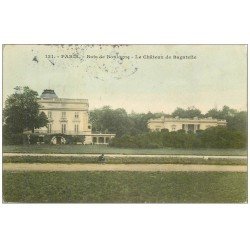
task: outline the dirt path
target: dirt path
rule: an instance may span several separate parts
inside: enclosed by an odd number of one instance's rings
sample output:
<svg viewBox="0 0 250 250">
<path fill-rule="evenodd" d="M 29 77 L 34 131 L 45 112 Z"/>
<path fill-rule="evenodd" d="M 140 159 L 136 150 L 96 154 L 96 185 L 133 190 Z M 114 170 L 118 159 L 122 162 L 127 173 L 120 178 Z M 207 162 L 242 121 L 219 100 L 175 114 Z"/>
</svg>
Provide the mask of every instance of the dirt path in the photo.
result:
<svg viewBox="0 0 250 250">
<path fill-rule="evenodd" d="M 247 159 L 247 156 L 215 156 L 209 155 L 205 156 L 201 155 L 152 155 L 148 154 L 144 155 L 122 154 L 105 154 L 105 156 L 110 158 L 117 157 L 123 157 L 121 158 L 130 157 L 134 157 L 138 158 L 145 157 L 167 158 L 200 158 L 209 159 L 207 158 L 216 159 Z M 3 156 L 38 156 L 63 157 L 73 156 L 74 157 L 97 157 L 101 154 L 58 154 L 50 153 L 52 154 L 32 153 L 3 153 Z"/>
<path fill-rule="evenodd" d="M 247 172 L 247 165 L 196 165 L 190 164 L 186 165 L 182 164 L 103 164 L 105 165 L 99 164 L 58 164 L 50 163 L 46 164 L 36 163 L 32 164 L 22 163 L 3 163 L 3 170 L 10 171 L 146 171 L 144 172 L 151 171 L 161 171 L 165 172 L 178 171 L 194 171 L 203 172 L 201 171 L 210 172 L 214 171 L 217 172 Z"/>
</svg>

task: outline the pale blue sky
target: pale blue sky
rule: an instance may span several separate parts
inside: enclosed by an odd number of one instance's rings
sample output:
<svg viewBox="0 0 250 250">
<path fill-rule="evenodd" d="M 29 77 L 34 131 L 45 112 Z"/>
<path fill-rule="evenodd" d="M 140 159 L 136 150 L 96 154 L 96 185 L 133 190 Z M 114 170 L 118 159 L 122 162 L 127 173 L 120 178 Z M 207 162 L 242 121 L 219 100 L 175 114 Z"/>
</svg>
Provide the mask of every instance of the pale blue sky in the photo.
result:
<svg viewBox="0 0 250 250">
<path fill-rule="evenodd" d="M 221 108 L 224 104 L 240 110 L 247 110 L 247 47 L 242 45 L 133 45 L 116 47 L 103 45 L 87 46 L 66 45 L 62 46 L 30 45 L 9 45 L 4 48 L 3 94 L 4 98 L 13 92 L 13 88 L 18 85 L 23 86 L 27 85 L 41 94 L 42 90 L 48 88 L 53 88 L 59 97 L 72 98 L 89 98 L 90 109 L 97 108 L 108 105 L 114 108 L 122 107 L 128 111 L 143 112 L 162 112 L 170 113 L 177 107 L 184 107 L 195 106 L 204 112 L 215 107 Z M 135 55 L 139 56 L 148 55 L 162 56 L 165 58 L 168 54 L 172 59 L 135 59 Z M 174 55 L 181 56 L 196 56 L 196 59 L 183 60 L 173 59 Z M 131 58 L 117 59 L 107 59 L 107 56 L 125 56 Z M 66 55 L 73 55 L 78 55 L 78 58 L 66 58 Z M 87 59 L 87 55 L 99 57 L 98 59 L 92 58 Z M 52 54 L 55 58 L 45 58 Z"/>
</svg>

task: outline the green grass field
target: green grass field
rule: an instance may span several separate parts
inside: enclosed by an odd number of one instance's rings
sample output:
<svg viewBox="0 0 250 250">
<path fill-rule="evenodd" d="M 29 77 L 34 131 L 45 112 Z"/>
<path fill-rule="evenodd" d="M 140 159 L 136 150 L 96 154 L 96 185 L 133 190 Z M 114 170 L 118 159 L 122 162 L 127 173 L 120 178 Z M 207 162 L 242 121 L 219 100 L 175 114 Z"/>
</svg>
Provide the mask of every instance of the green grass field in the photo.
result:
<svg viewBox="0 0 250 250">
<path fill-rule="evenodd" d="M 70 154 L 93 153 L 102 154 L 100 153 L 109 154 L 160 154 L 195 155 L 234 155 L 236 156 L 247 155 L 247 149 L 179 149 L 173 148 L 151 149 L 142 149 L 114 148 L 102 145 L 18 145 L 14 146 L 3 146 L 3 152 L 5 153 L 9 152 L 12 153 L 16 152 L 17 153 L 46 153 L 50 154 L 55 153 L 66 153 Z"/>
<path fill-rule="evenodd" d="M 247 173 L 205 172 L 15 172 L 3 171 L 3 192 L 4 202 L 44 203 L 66 203 L 70 202 L 75 203 L 247 203 Z"/>
</svg>

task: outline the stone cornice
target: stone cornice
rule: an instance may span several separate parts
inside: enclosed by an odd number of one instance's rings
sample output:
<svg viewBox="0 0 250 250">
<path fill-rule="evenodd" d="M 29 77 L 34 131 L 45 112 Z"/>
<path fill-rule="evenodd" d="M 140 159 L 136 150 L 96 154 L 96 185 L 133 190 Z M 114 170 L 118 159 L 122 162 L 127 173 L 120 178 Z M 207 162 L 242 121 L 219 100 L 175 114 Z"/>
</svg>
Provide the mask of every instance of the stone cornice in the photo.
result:
<svg viewBox="0 0 250 250">
<path fill-rule="evenodd" d="M 85 109 L 81 108 L 69 108 L 63 107 L 65 108 L 60 107 L 56 108 L 58 107 L 52 107 L 54 108 L 49 107 L 47 108 L 43 107 L 39 109 L 42 111 L 44 110 L 53 111 L 84 111 L 84 112 L 89 110 L 86 108 Z"/>
<path fill-rule="evenodd" d="M 74 103 L 79 102 L 83 102 L 87 103 L 86 102 L 88 103 L 88 99 L 76 99 L 62 98 L 58 98 L 46 99 L 42 98 L 38 98 L 36 99 L 40 102 L 70 102 Z"/>
</svg>

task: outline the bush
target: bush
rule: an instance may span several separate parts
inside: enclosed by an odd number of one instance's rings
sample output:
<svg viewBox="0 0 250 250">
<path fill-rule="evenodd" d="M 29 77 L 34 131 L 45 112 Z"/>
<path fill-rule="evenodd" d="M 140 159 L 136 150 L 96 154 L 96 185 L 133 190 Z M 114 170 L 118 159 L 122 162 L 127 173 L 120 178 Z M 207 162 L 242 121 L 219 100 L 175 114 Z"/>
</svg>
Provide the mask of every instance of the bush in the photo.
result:
<svg viewBox="0 0 250 250">
<path fill-rule="evenodd" d="M 26 138 L 28 137 L 22 134 L 3 134 L 3 144 L 6 145 L 20 145 L 24 143 L 24 137 L 26 137 Z"/>
<path fill-rule="evenodd" d="M 47 144 L 51 144 L 51 140 L 53 136 L 49 135 L 45 135 L 44 138 L 44 143 Z"/>
<path fill-rule="evenodd" d="M 79 142 L 82 143 L 84 142 L 85 136 L 81 135 L 76 135 L 78 136 L 73 136 L 73 139 L 72 140 L 74 144 L 79 143 Z"/>
<path fill-rule="evenodd" d="M 199 137 L 201 141 L 202 146 L 208 148 L 245 148 L 247 145 L 247 133 L 240 131 L 233 130 L 223 127 L 213 127 L 205 130 L 201 133 L 200 132 Z"/>
<path fill-rule="evenodd" d="M 79 135 L 75 136 L 62 134 L 51 134 L 49 135 L 45 135 L 44 138 L 44 143 L 47 144 L 51 144 L 51 141 L 53 137 L 62 137 L 66 139 L 66 144 L 76 144 L 78 142 L 82 142 L 80 143 L 84 142 L 85 136 L 83 135 Z"/>
<path fill-rule="evenodd" d="M 74 144 L 75 140 L 74 142 L 74 137 L 70 135 L 62 135 L 66 140 L 66 144 Z"/>
<path fill-rule="evenodd" d="M 36 134 L 30 134 L 29 137 L 29 143 L 32 144 L 37 144 L 37 143 L 39 140 L 39 136 Z"/>
<path fill-rule="evenodd" d="M 129 135 L 122 136 L 121 138 L 115 138 L 111 141 L 110 146 L 128 148 L 161 148 L 165 147 L 182 148 L 190 149 L 195 148 L 247 148 L 247 133 L 242 131 L 238 131 L 230 129 L 223 127 L 212 127 L 205 130 L 199 130 L 196 134 L 192 133 L 186 133 L 183 130 L 170 132 L 166 131 L 156 132 L 150 132 L 137 135 L 133 136 Z"/>
</svg>

